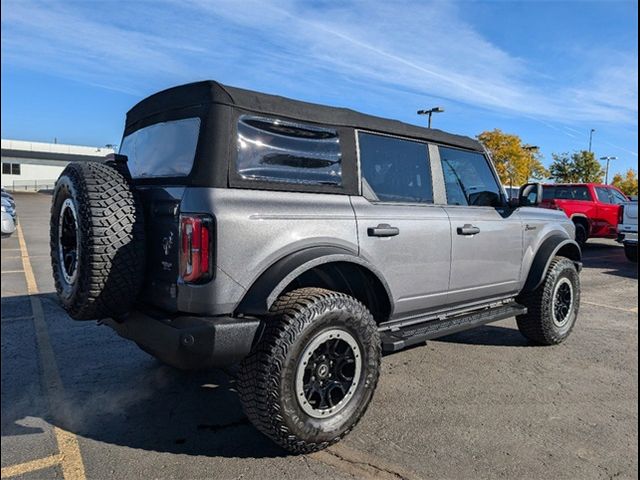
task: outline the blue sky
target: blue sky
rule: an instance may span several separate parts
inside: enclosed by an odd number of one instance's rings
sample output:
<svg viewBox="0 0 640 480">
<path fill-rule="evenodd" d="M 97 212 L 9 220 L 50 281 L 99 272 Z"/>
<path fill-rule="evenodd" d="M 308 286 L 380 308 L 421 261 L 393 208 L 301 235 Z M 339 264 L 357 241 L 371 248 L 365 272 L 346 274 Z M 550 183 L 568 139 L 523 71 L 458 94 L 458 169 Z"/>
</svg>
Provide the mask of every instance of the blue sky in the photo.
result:
<svg viewBox="0 0 640 480">
<path fill-rule="evenodd" d="M 172 85 L 210 78 L 233 85 L 320 103 L 341 106 L 413 123 L 425 121 L 414 113 L 419 108 L 442 106 L 446 111 L 434 117 L 434 127 L 472 136 L 495 127 L 521 136 L 526 143 L 540 146 L 546 164 L 551 161 L 551 153 L 587 149 L 590 129 L 594 128 L 593 149 L 597 156 L 614 155 L 613 172 L 638 166 L 638 4 L 634 1 L 462 1 L 361 1 L 349 2 L 281 0 L 59 1 L 2 0 L 2 138 L 96 145 L 119 143 L 126 110 L 145 96 Z"/>
</svg>

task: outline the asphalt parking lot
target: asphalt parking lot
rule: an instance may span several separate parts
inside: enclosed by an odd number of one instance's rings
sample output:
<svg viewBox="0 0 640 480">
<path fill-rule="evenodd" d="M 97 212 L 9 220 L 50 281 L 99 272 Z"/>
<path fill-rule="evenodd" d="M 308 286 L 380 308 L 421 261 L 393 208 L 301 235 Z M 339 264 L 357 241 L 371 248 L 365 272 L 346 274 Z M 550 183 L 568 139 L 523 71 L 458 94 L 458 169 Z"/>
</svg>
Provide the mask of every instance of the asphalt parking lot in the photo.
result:
<svg viewBox="0 0 640 480">
<path fill-rule="evenodd" d="M 638 478 L 638 268 L 626 260 L 621 247 L 613 241 L 593 241 L 585 250 L 582 307 L 574 333 L 564 344 L 554 347 L 531 347 L 518 332 L 512 319 L 438 340 L 384 358 L 380 384 L 368 412 L 352 433 L 342 442 L 325 451 L 305 456 L 288 455 L 260 434 L 244 417 L 235 393 L 233 371 L 184 373 L 162 365 L 105 326 L 71 320 L 56 303 L 48 256 L 48 219 L 50 196 L 37 194 L 16 195 L 21 230 L 2 241 L 2 441 L 2 478 L 129 479 L 163 478 L 324 478 Z"/>
</svg>

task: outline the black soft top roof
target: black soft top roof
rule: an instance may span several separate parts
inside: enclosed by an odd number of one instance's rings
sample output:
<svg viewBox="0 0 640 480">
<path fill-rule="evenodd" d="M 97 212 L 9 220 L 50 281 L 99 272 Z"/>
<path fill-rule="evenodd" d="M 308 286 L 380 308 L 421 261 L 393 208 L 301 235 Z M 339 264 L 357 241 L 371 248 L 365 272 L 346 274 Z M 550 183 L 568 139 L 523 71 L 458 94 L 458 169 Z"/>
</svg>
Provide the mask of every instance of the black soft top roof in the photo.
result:
<svg viewBox="0 0 640 480">
<path fill-rule="evenodd" d="M 199 105 L 212 104 L 219 104 L 232 106 L 257 113 L 281 116 L 306 121 L 342 127 L 351 127 L 415 138 L 483 152 L 483 146 L 477 141 L 469 137 L 450 134 L 440 130 L 424 128 L 406 123 L 365 114 L 350 109 L 325 106 L 223 85 L 215 81 L 201 81 L 171 88 L 151 95 L 134 106 L 127 114 L 126 129 L 148 117 L 172 110 Z"/>
</svg>

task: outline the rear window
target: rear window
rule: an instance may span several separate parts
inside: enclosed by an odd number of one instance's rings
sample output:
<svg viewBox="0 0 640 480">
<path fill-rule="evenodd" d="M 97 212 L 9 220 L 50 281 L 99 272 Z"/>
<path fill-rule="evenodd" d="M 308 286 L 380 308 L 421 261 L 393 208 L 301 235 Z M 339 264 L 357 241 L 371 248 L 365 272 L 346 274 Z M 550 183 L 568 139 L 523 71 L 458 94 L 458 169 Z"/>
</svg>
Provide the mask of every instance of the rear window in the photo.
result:
<svg viewBox="0 0 640 480">
<path fill-rule="evenodd" d="M 278 119 L 244 115 L 239 118 L 238 129 L 236 170 L 242 179 L 271 182 L 310 185 L 319 185 L 342 186 L 342 176 L 341 152 L 338 132 L 334 129 Z"/>
<path fill-rule="evenodd" d="M 133 178 L 172 177 L 187 176 L 192 169 L 198 141 L 200 126 L 200 118 L 188 118 L 179 120 L 157 123 L 138 130 L 125 137 L 120 148 L 119 153 L 127 156 L 129 170 Z"/>
<path fill-rule="evenodd" d="M 591 201 L 591 197 L 588 188 L 585 186 L 545 186 L 543 189 L 543 200 L 561 199 L 562 200 L 570 200 Z"/>
</svg>

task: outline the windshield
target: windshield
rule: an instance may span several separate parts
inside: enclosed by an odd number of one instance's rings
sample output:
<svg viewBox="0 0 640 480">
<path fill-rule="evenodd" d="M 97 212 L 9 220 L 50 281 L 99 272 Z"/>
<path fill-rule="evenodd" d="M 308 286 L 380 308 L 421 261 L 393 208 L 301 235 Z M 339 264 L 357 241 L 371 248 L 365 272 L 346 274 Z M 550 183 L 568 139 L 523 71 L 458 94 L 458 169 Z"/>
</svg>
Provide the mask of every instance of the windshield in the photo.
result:
<svg viewBox="0 0 640 480">
<path fill-rule="evenodd" d="M 128 157 L 128 168 L 133 178 L 168 177 L 185 176 L 189 174 L 193 166 L 200 129 L 200 118 L 188 118 L 179 120 L 157 123 L 138 130 L 125 137 L 120 148 L 119 153 Z"/>
</svg>

